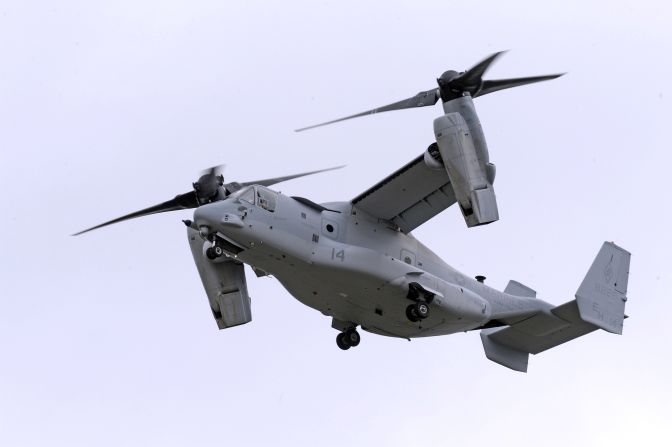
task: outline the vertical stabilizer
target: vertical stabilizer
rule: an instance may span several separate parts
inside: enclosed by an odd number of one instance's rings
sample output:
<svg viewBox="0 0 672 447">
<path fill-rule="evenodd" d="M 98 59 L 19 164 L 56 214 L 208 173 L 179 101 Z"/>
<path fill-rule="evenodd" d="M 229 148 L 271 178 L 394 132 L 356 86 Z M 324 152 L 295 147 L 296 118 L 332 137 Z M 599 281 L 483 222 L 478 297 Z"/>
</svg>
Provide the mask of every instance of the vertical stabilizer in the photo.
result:
<svg viewBox="0 0 672 447">
<path fill-rule="evenodd" d="M 513 370 L 521 372 L 527 372 L 528 365 L 529 353 L 498 342 L 488 336 L 502 330 L 498 328 L 483 329 L 480 334 L 486 357 L 492 361 Z"/>
<path fill-rule="evenodd" d="M 504 288 L 504 293 L 517 296 L 525 297 L 536 298 L 536 291 L 515 280 L 510 280 L 505 289 Z"/>
<path fill-rule="evenodd" d="M 630 253 L 613 243 L 605 242 L 598 254 L 575 295 L 581 319 L 607 331 L 618 334 L 622 333 L 629 272 L 630 258 Z"/>
</svg>

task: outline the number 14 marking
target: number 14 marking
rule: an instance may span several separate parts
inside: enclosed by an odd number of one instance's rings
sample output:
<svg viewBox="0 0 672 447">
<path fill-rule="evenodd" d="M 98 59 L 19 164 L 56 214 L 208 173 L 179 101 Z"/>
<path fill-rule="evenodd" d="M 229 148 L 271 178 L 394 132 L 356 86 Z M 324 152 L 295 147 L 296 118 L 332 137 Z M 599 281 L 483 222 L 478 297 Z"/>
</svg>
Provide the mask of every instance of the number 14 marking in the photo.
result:
<svg viewBox="0 0 672 447">
<path fill-rule="evenodd" d="M 332 248 L 331 260 L 332 259 L 333 260 L 337 258 L 341 260 L 342 263 L 344 260 L 345 254 L 343 249 L 337 251 L 335 248 Z"/>
</svg>

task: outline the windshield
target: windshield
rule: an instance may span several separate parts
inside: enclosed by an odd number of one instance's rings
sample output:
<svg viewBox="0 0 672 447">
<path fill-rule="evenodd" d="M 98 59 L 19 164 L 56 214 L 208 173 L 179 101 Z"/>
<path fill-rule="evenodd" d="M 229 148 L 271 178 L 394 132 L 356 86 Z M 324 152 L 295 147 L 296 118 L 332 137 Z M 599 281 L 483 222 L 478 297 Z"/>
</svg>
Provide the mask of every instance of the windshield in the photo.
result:
<svg viewBox="0 0 672 447">
<path fill-rule="evenodd" d="M 276 208 L 277 198 L 277 193 L 269 189 L 262 186 L 248 186 L 237 191 L 231 194 L 229 198 L 253 205 L 255 204 L 267 211 L 274 212 Z"/>
<path fill-rule="evenodd" d="M 243 201 L 252 204 L 254 204 L 255 193 L 253 187 L 249 186 L 241 189 L 229 195 L 229 198 L 236 200 Z"/>
</svg>

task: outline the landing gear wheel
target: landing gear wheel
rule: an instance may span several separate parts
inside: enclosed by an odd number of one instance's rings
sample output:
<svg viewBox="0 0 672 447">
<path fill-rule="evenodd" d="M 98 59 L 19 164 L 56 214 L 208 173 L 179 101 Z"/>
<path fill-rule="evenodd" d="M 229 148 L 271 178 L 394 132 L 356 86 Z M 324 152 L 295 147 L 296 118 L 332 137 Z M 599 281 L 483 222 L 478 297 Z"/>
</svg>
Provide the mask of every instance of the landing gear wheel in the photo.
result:
<svg viewBox="0 0 672 447">
<path fill-rule="evenodd" d="M 360 334 L 354 328 L 348 330 L 343 333 L 345 342 L 351 347 L 355 347 L 358 346 L 361 340 Z"/>
<path fill-rule="evenodd" d="M 420 301 L 414 304 L 414 310 L 419 319 L 426 319 L 429 315 L 429 305 L 425 302 Z"/>
<path fill-rule="evenodd" d="M 218 245 L 213 246 L 206 249 L 206 255 L 208 259 L 213 260 L 224 255 L 224 251 L 222 247 Z"/>
<path fill-rule="evenodd" d="M 409 320 L 414 323 L 419 321 L 420 319 L 415 309 L 415 304 L 411 304 L 407 306 L 406 311 L 406 315 Z"/>
<path fill-rule="evenodd" d="M 412 322 L 417 322 L 426 319 L 429 315 L 429 306 L 425 301 L 420 301 L 409 305 L 406 309 L 406 315 L 408 319 Z"/>
<path fill-rule="evenodd" d="M 350 346 L 345 340 L 345 333 L 339 333 L 336 338 L 336 342 L 339 348 L 343 350 L 347 350 L 351 347 Z"/>
</svg>

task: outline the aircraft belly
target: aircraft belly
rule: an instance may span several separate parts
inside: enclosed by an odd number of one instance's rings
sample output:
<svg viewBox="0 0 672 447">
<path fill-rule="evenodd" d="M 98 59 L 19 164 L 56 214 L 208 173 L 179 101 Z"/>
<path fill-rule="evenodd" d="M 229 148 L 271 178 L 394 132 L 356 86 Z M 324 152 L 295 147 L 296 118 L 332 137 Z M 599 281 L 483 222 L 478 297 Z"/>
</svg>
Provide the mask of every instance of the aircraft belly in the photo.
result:
<svg viewBox="0 0 672 447">
<path fill-rule="evenodd" d="M 284 250 L 262 245 L 247 250 L 239 255 L 241 260 L 274 276 L 298 301 L 329 316 L 361 325 L 363 329 L 376 334 L 406 338 L 442 335 L 465 331 L 479 326 L 480 322 L 459 318 L 439 305 L 433 306 L 429 318 L 417 323 L 410 322 L 405 315 L 406 307 L 413 302 L 407 298 L 408 289 L 394 284 L 396 279 L 410 274 L 419 276 L 423 271 L 392 257 L 361 247 L 345 245 L 329 240 L 329 244 L 313 244 L 310 259 L 300 259 Z"/>
</svg>

